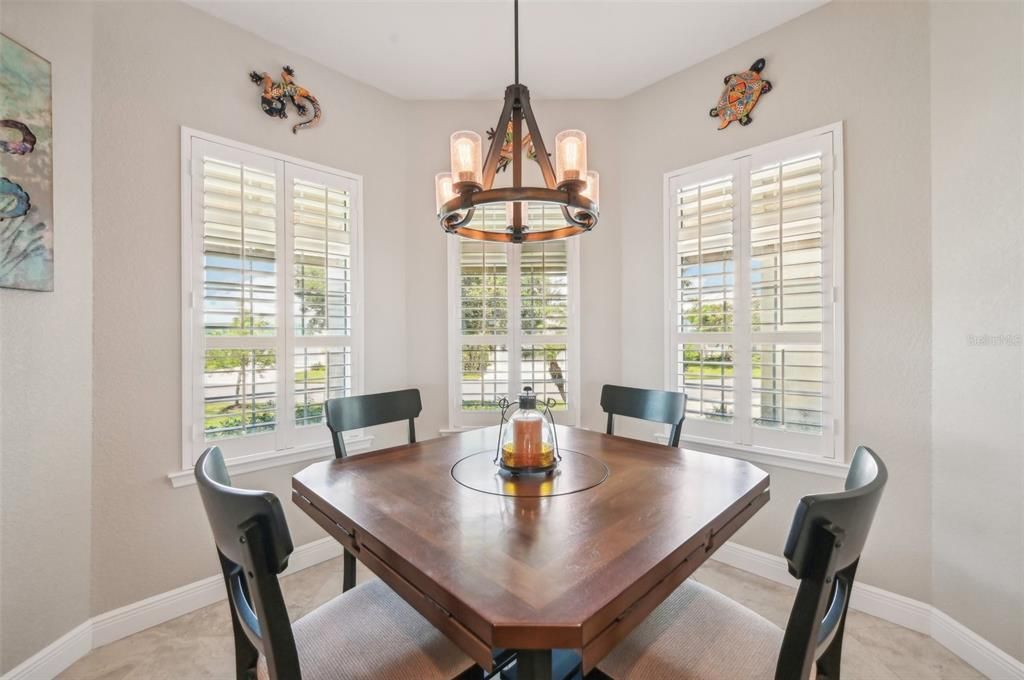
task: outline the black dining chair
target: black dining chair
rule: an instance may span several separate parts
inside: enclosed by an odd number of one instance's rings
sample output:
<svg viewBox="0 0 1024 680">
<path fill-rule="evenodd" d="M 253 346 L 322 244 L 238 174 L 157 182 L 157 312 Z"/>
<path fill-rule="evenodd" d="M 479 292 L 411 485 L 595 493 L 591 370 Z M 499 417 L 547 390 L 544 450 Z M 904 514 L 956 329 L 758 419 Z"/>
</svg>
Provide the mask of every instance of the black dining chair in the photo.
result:
<svg viewBox="0 0 1024 680">
<path fill-rule="evenodd" d="M 419 390 L 415 388 L 382 393 L 335 398 L 325 401 L 326 424 L 331 433 L 336 458 L 341 459 L 347 456 L 344 440 L 343 432 L 405 420 L 408 420 L 408 442 L 415 443 L 415 419 L 423 411 Z M 356 558 L 346 549 L 343 556 L 343 591 L 348 591 L 356 585 Z"/>
<path fill-rule="evenodd" d="M 326 680 L 336 678 L 398 679 L 411 678 L 480 678 L 483 673 L 464 653 L 379 580 L 374 579 L 330 601 L 290 625 L 278 577 L 287 566 L 293 545 L 279 499 L 270 492 L 233 488 L 219 448 L 206 449 L 195 466 L 195 477 L 213 534 L 227 590 L 234 635 L 236 677 L 240 680 Z"/>
<path fill-rule="evenodd" d="M 846 618 L 857 566 L 888 476 L 884 463 L 870 448 L 858 447 L 842 492 L 804 496 L 797 507 L 784 550 L 791 575 L 801 580 L 785 632 L 744 606 L 705 586 L 688 579 L 598 665 L 594 678 L 698 680 L 807 680 L 815 668 L 817 680 L 838 680 Z"/>
<path fill-rule="evenodd" d="M 681 433 L 681 428 L 685 417 L 686 397 L 685 393 L 610 385 L 603 385 L 600 401 L 603 411 L 607 413 L 607 434 L 614 434 L 613 415 L 626 416 L 670 425 L 669 446 L 678 447 Z"/>
<path fill-rule="evenodd" d="M 416 443 L 414 419 L 420 415 L 422 408 L 420 393 L 417 388 L 389 392 L 336 398 L 325 401 L 326 422 L 332 436 L 336 458 L 344 458 L 347 454 L 343 436 L 343 432 L 405 420 L 408 421 L 409 443 Z"/>
</svg>

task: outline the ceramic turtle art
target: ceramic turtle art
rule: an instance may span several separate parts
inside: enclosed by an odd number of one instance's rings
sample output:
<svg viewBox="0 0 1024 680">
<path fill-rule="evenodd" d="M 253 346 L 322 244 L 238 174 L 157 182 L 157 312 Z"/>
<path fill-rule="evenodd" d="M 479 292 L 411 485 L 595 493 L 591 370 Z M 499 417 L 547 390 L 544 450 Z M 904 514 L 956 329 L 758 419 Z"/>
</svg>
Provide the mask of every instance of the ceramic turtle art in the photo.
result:
<svg viewBox="0 0 1024 680">
<path fill-rule="evenodd" d="M 725 88 L 716 107 L 710 109 L 709 116 L 720 118 L 720 124 L 718 129 L 723 129 L 736 120 L 743 126 L 749 125 L 752 120 L 750 113 L 756 105 L 761 95 L 771 91 L 772 85 L 770 81 L 761 78 L 760 74 L 766 64 L 765 59 L 760 58 L 747 71 L 727 75 L 724 80 Z"/>
</svg>

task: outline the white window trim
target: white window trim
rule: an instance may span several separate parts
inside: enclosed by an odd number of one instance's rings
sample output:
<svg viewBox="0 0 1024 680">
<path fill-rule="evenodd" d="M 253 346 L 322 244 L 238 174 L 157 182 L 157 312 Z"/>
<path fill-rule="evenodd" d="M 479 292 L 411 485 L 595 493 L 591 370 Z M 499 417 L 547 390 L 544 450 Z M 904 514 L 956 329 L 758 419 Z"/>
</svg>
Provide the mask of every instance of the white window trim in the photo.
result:
<svg viewBox="0 0 1024 680">
<path fill-rule="evenodd" d="M 182 284 L 181 309 L 182 352 L 181 359 L 182 396 L 181 427 L 181 470 L 169 473 L 168 477 L 175 488 L 193 484 L 193 466 L 200 453 L 195 432 L 196 382 L 195 368 L 197 350 L 202 348 L 196 341 L 196 309 L 202 289 L 201 273 L 195 269 L 196 225 L 193 216 L 192 146 L 195 139 L 234 148 L 243 153 L 257 154 L 282 165 L 286 163 L 313 171 L 342 177 L 354 183 L 353 198 L 356 204 L 353 213 L 353 259 L 352 280 L 354 289 L 352 318 L 353 330 L 349 344 L 352 349 L 353 393 L 363 392 L 364 319 L 363 216 L 363 182 L 361 176 L 183 126 L 181 130 L 181 280 Z M 240 473 L 333 456 L 333 447 L 328 430 L 324 427 L 324 436 L 314 441 L 279 449 L 262 451 L 231 457 L 225 461 L 229 470 Z M 359 431 L 344 434 L 349 453 L 371 448 L 373 437 Z M 291 257 L 281 258 L 280 254 L 290 241 L 292 228 L 290 218 L 285 218 L 278 254 L 286 277 L 291 270 Z M 280 395 L 283 404 L 287 395 Z M 281 328 L 291 328 L 283 323 Z"/>
<path fill-rule="evenodd" d="M 843 136 L 843 125 L 841 121 L 832 124 L 687 167 L 665 173 L 663 188 L 663 238 L 664 256 L 663 289 L 665 309 L 664 360 L 664 389 L 675 390 L 675 337 L 674 330 L 676 309 L 675 288 L 674 207 L 670 189 L 673 179 L 679 176 L 703 171 L 764 153 L 770 153 L 826 135 L 831 135 L 833 184 L 832 250 L 833 338 L 833 364 L 836 368 L 832 375 L 832 455 L 818 455 L 744 444 L 687 433 L 685 422 L 680 440 L 683 447 L 742 458 L 751 462 L 773 465 L 833 476 L 845 476 L 846 465 L 845 428 L 845 232 Z M 661 442 L 666 431 L 655 433 L 655 439 Z M 745 204 L 750 197 L 740 194 L 738 202 Z M 742 276 L 736 285 L 738 295 L 741 282 L 747 278 Z"/>
<path fill-rule="evenodd" d="M 499 411 L 484 411 L 490 418 L 465 419 L 461 406 L 461 345 L 468 341 L 478 344 L 490 344 L 497 338 L 508 338 L 509 362 L 519 361 L 518 346 L 513 340 L 515 332 L 512 325 L 520 321 L 518 293 L 515 298 L 516 304 L 508 304 L 509 332 L 498 336 L 465 336 L 461 334 L 460 253 L 461 237 L 447 236 L 446 276 L 448 285 L 447 317 L 448 321 L 448 364 L 449 426 L 438 431 L 444 436 L 498 424 L 500 415 Z M 579 426 L 581 412 L 580 393 L 581 377 L 579 312 L 580 308 L 580 245 L 578 237 L 566 239 L 569 280 L 568 309 L 569 332 L 564 335 L 540 335 L 528 336 L 517 331 L 522 340 L 528 339 L 539 344 L 566 344 L 570 379 L 567 397 L 569 404 L 567 411 L 552 411 L 557 424 Z M 518 289 L 520 244 L 509 245 L 509 290 Z"/>
</svg>

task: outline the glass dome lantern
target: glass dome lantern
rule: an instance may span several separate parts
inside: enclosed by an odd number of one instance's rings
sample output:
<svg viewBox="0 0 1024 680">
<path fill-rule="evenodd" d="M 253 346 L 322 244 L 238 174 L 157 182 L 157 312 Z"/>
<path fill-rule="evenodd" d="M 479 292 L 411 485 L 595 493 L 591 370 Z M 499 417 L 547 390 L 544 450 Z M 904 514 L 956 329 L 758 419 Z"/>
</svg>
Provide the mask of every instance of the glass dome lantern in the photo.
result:
<svg viewBox="0 0 1024 680">
<path fill-rule="evenodd" d="M 498 440 L 498 446 L 494 462 L 499 468 L 513 474 L 528 473 L 550 473 L 555 469 L 561 457 L 558 448 L 554 422 L 549 402 L 538 402 L 537 396 L 530 387 L 525 387 L 515 404 L 504 398 L 499 404 L 502 408 Z"/>
</svg>

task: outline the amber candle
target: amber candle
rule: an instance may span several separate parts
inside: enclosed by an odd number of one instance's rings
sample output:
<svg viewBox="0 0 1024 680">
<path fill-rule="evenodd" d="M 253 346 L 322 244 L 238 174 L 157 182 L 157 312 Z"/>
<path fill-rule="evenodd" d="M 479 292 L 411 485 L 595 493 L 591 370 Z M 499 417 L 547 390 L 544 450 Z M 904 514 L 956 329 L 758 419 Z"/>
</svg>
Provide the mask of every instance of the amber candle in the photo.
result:
<svg viewBox="0 0 1024 680">
<path fill-rule="evenodd" d="M 522 467 L 534 467 L 539 466 L 542 450 L 542 442 L 541 435 L 542 421 L 539 417 L 514 421 L 513 439 L 516 457 L 516 465 Z"/>
</svg>

